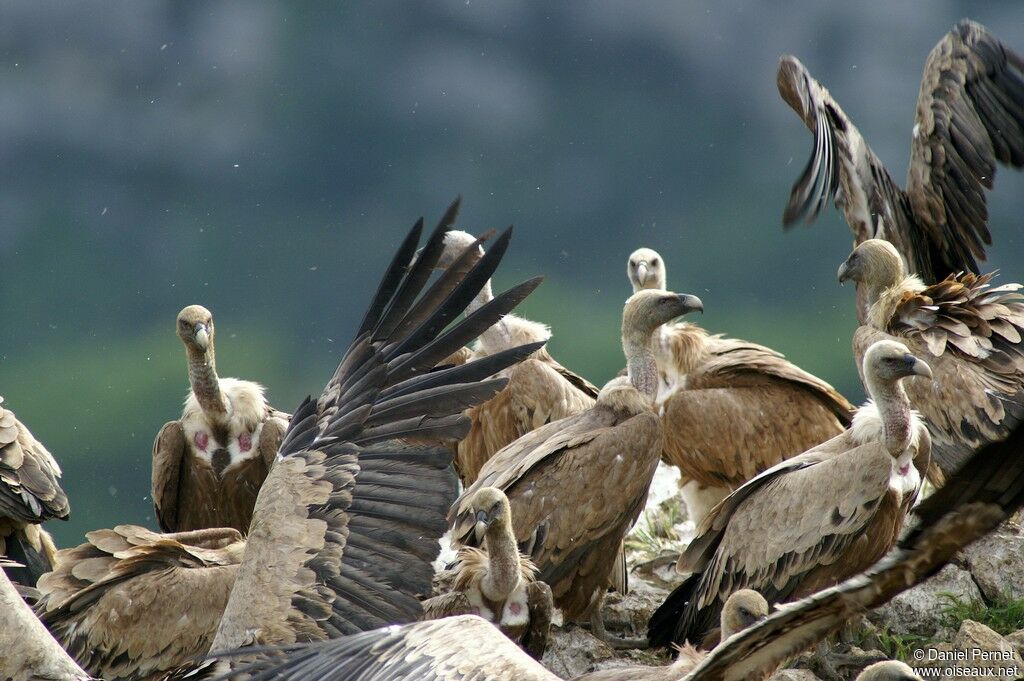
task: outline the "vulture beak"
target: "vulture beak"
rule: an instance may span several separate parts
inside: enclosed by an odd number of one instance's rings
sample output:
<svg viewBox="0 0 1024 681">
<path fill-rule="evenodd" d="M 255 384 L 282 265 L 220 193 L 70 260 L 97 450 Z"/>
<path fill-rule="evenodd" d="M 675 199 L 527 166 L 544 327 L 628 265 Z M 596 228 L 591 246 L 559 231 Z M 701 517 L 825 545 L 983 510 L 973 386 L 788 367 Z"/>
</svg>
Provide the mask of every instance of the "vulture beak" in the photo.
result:
<svg viewBox="0 0 1024 681">
<path fill-rule="evenodd" d="M 683 309 L 682 315 L 690 312 L 697 311 L 703 313 L 704 309 L 702 301 L 697 296 L 686 294 L 680 294 L 678 297 Z"/>
<path fill-rule="evenodd" d="M 911 374 L 925 377 L 929 379 L 933 379 L 933 375 L 932 371 L 927 363 L 911 354 L 906 354 L 903 359 L 907 364 L 909 370 Z"/>
<path fill-rule="evenodd" d="M 840 266 L 837 273 L 838 282 L 842 285 L 851 278 L 849 270 L 848 262 L 843 262 Z"/>
<path fill-rule="evenodd" d="M 636 277 L 637 281 L 641 287 L 645 287 L 650 271 L 649 264 L 645 261 L 640 261 L 636 267 Z"/>
<path fill-rule="evenodd" d="M 476 522 L 474 526 L 474 533 L 478 542 L 482 542 L 482 541 L 487 530 L 493 519 L 490 516 L 487 511 L 481 510 L 476 513 Z"/>
<path fill-rule="evenodd" d="M 207 325 L 203 323 L 197 323 L 194 328 L 194 334 L 196 342 L 204 351 L 209 348 L 209 335 Z"/>
</svg>

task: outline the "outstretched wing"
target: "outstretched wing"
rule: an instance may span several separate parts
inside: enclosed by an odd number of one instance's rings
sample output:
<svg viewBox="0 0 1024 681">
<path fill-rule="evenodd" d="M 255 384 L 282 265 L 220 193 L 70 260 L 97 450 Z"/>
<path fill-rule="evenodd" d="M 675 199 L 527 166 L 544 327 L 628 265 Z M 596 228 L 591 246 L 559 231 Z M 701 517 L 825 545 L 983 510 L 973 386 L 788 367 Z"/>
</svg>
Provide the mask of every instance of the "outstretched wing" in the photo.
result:
<svg viewBox="0 0 1024 681">
<path fill-rule="evenodd" d="M 165 424 L 158 433 L 153 445 L 151 481 L 151 492 L 158 524 L 163 531 L 169 531 L 178 526 L 178 499 L 181 469 L 187 450 L 187 443 L 181 422 L 176 420 Z"/>
</svg>

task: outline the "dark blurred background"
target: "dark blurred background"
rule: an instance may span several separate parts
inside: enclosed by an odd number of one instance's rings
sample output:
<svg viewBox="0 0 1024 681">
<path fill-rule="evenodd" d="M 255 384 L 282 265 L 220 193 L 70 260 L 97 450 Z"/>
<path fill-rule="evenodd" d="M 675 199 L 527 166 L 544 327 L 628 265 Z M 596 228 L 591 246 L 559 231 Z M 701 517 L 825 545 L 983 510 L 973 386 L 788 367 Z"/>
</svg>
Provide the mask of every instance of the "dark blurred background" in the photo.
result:
<svg viewBox="0 0 1024 681">
<path fill-rule="evenodd" d="M 72 503 L 72 521 L 50 525 L 60 545 L 78 544 L 84 531 L 125 521 L 153 525 L 149 488 L 151 442 L 162 423 L 178 416 L 187 385 L 183 350 L 174 333 L 174 316 L 184 304 L 203 303 L 216 314 L 220 372 L 263 382 L 274 405 L 289 411 L 305 394 L 319 390 L 341 354 L 395 244 L 420 214 L 432 225 L 456 193 L 464 196 L 460 227 L 472 231 L 515 223 L 516 236 L 495 284 L 499 289 L 541 272 L 548 280 L 521 311 L 552 326 L 557 359 L 600 384 L 622 367 L 618 333 L 627 255 L 642 244 L 660 250 L 669 264 L 669 286 L 704 298 L 706 327 L 770 345 L 859 400 L 862 396 L 848 346 L 855 323 L 852 289 L 837 287 L 834 274 L 852 242 L 847 226 L 831 208 L 813 228 L 783 234 L 780 218 L 789 190 L 811 150 L 811 135 L 775 92 L 775 68 L 780 54 L 795 53 L 832 92 L 900 182 L 905 173 L 921 68 L 930 49 L 962 15 L 977 18 L 1017 51 L 1024 51 L 1024 9 L 1018 0 L 825 2 L 611 2 L 528 3 L 511 0 L 370 3 L 132 2 L 74 4 L 27 0 L 3 4 L 0 17 L 0 394 L 61 462 Z M 1018 235 L 1024 203 L 1024 177 L 1003 169 L 990 202 L 995 247 L 989 264 L 1014 281 L 1024 278 L 1024 241 Z"/>
</svg>

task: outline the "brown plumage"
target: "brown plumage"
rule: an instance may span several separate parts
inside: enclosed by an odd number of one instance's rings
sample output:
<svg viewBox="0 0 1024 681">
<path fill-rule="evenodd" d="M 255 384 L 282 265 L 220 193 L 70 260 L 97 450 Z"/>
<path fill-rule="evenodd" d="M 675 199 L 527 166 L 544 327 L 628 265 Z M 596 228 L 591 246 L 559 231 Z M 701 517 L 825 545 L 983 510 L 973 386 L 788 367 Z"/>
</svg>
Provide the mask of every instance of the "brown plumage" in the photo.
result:
<svg viewBox="0 0 1024 681">
<path fill-rule="evenodd" d="M 539 568 L 538 578 L 551 587 L 556 605 L 561 608 L 567 620 L 580 620 L 595 611 L 614 565 L 621 541 L 642 510 L 662 447 L 661 423 L 652 408 L 657 389 L 657 372 L 650 344 L 651 336 L 661 324 L 702 306 L 698 298 L 659 291 L 641 291 L 630 298 L 624 307 L 621 338 L 630 377 L 613 379 L 602 389 L 595 406 L 581 413 L 543 426 L 502 449 L 484 466 L 477 480 L 453 506 L 450 514 L 454 540 L 473 544 L 474 516 L 469 512 L 471 499 L 479 488 L 490 485 L 502 490 L 510 500 L 516 539 Z"/>
<path fill-rule="evenodd" d="M 467 411 L 472 423 L 470 433 L 457 444 L 456 467 L 465 486 L 475 481 L 482 466 L 499 450 L 520 437 L 546 424 L 578 413 L 593 406 L 599 390 L 586 380 L 555 361 L 546 348 L 540 348 L 529 358 L 506 371 L 508 386 L 491 400 Z M 472 357 L 481 358 L 522 344 L 548 341 L 552 333 L 547 326 L 509 313 L 481 335 Z M 478 259 L 484 252 L 476 238 L 464 231 L 452 230 L 445 237 L 445 247 L 437 267 L 447 268 L 466 258 Z M 492 299 L 491 285 L 488 281 L 467 310 L 471 311 L 481 308 Z M 458 361 L 457 356 L 445 361 Z"/>
<path fill-rule="evenodd" d="M 15 583 L 25 586 L 34 586 L 40 575 L 50 570 L 54 564 L 56 549 L 51 537 L 40 525 L 43 521 L 55 518 L 67 519 L 70 511 L 67 497 L 60 484 L 61 471 L 59 465 L 49 452 L 15 416 L 14 412 L 4 407 L 0 396 L 0 556 L 6 556 L 19 565 L 2 568 Z"/>
<path fill-rule="evenodd" d="M 273 408 L 265 399 L 263 386 L 250 381 L 217 377 L 214 346 L 215 332 L 211 313 L 200 305 L 190 305 L 177 314 L 176 331 L 186 350 L 191 388 L 181 418 L 163 425 L 154 442 L 152 460 L 152 493 L 158 522 L 164 531 L 172 532 L 218 527 L 232 527 L 244 533 L 248 531 L 256 496 L 270 468 L 288 422 L 288 415 Z"/>
<path fill-rule="evenodd" d="M 105 679 L 158 679 L 162 673 L 208 651 L 246 548 L 240 533 L 231 527 L 172 534 L 159 534 L 131 524 L 87 533 L 87 543 L 59 552 L 57 568 L 40 579 L 41 600 L 36 608 L 42 620 L 69 653 L 92 674 Z"/>
<path fill-rule="evenodd" d="M 842 432 L 850 423 L 854 407 L 832 386 L 786 360 L 782 354 L 760 345 L 709 333 L 695 323 L 679 322 L 664 325 L 654 337 L 653 348 L 659 369 L 659 401 L 665 433 L 664 461 L 680 468 L 683 476 L 683 493 L 692 520 L 698 524 L 714 504 L 755 475 Z M 626 272 L 634 291 L 643 289 L 662 290 L 666 287 L 666 263 L 653 249 L 641 248 L 630 255 Z"/>
<path fill-rule="evenodd" d="M 694 573 L 676 589 L 650 618 L 649 635 L 652 644 L 714 641 L 721 607 L 728 595 L 741 588 L 757 589 L 771 602 L 790 600 L 836 583 L 870 566 L 890 549 L 916 496 L 929 462 L 930 443 L 927 430 L 912 408 L 900 380 L 911 375 L 930 376 L 928 364 L 910 354 L 904 344 L 882 340 L 867 351 L 863 367 L 871 401 L 859 409 L 849 430 L 803 454 L 776 465 L 736 490 L 710 513 L 679 560 L 677 571 Z"/>
<path fill-rule="evenodd" d="M 49 632 L 35 616 L 6 574 L 0 569 L 0 651 L 0 678 L 16 681 L 37 681 L 42 680 L 65 681 L 85 681 L 90 678 L 61 647 Z M 6 570 L 20 567 L 16 562 L 0 559 L 0 566 Z"/>
<path fill-rule="evenodd" d="M 826 89 L 815 80 L 795 57 L 782 57 L 776 81 L 782 98 L 797 112 L 814 135 L 814 149 L 807 166 L 793 188 L 783 219 L 787 226 L 802 218 L 812 221 L 830 199 L 841 209 L 858 243 L 876 237 L 891 241 L 918 275 L 929 284 L 963 271 L 979 272 L 976 259 L 985 259 L 985 246 L 991 243 L 984 190 L 992 187 L 997 162 L 1019 168 L 1024 164 L 1024 60 L 980 25 L 965 18 L 932 49 L 925 64 L 917 105 L 906 190 L 900 188 Z M 863 296 L 859 296 L 858 309 L 863 322 Z"/>
<path fill-rule="evenodd" d="M 537 569 L 530 559 L 520 553 L 516 544 L 508 499 L 499 489 L 485 486 L 477 490 L 470 502 L 470 511 L 476 518 L 474 529 L 475 539 L 482 544 L 483 550 L 473 547 L 462 547 L 458 553 L 450 592 L 424 601 L 424 619 L 436 619 L 458 614 L 478 614 L 498 626 L 505 635 L 523 646 L 532 657 L 540 660 L 546 648 L 553 607 L 550 587 L 535 580 Z"/>
<path fill-rule="evenodd" d="M 993 274 L 980 276 L 963 272 L 926 287 L 917 276 L 907 276 L 904 264 L 893 245 L 883 240 L 867 240 L 858 246 L 840 268 L 839 281 L 854 280 L 865 293 L 868 311 L 863 325 L 857 329 L 853 341 L 854 355 L 860 360 L 869 346 L 879 339 L 895 339 L 907 345 L 911 352 L 927 361 L 935 377 L 907 380 L 904 385 L 916 409 L 920 411 L 931 434 L 934 461 L 946 476 L 956 470 L 975 448 L 1005 437 L 1011 426 L 1024 412 L 1024 297 L 1019 292 L 1020 284 L 989 285 Z"/>
</svg>

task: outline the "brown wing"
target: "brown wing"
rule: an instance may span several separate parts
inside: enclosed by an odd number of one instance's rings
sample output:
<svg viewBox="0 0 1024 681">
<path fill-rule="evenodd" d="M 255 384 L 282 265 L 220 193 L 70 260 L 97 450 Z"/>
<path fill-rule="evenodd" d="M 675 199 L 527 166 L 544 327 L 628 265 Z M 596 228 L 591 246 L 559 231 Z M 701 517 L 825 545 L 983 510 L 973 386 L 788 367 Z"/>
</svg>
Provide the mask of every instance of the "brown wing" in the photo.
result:
<svg viewBox="0 0 1024 681">
<path fill-rule="evenodd" d="M 683 471 L 686 476 L 706 486 L 734 488 L 786 458 L 802 453 L 839 434 L 850 421 L 852 406 L 831 386 L 787 361 L 783 356 L 759 345 L 720 337 L 708 338 L 708 359 L 687 377 L 687 383 L 664 400 L 662 410 L 665 429 L 665 459 Z"/>
<path fill-rule="evenodd" d="M 40 579 L 41 600 L 37 607 L 40 617 L 61 644 L 75 659 L 94 675 L 106 678 L 138 677 L 171 669 L 208 650 L 232 585 L 242 553 L 241 534 L 229 528 L 164 536 L 136 526 L 121 526 L 87 533 L 88 543 L 59 552 L 57 568 Z"/>
<path fill-rule="evenodd" d="M 47 450 L 15 416 L 14 412 L 1 406 L 4 399 L 0 398 L 0 517 L 26 523 L 38 523 L 51 518 L 66 518 L 69 513 L 68 499 L 59 482 L 61 474 L 58 464 Z"/>
<path fill-rule="evenodd" d="M 151 490 L 156 516 L 161 529 L 168 531 L 178 528 L 179 494 L 183 462 L 187 453 L 185 435 L 180 421 L 172 421 L 165 424 L 159 432 L 154 442 L 152 457 Z"/>
<path fill-rule="evenodd" d="M 464 592 L 455 591 L 430 598 L 422 602 L 423 612 L 421 619 L 426 620 L 438 619 L 451 616 L 473 614 L 479 614 Z"/>
<path fill-rule="evenodd" d="M 855 332 L 853 345 L 858 368 L 862 372 L 863 354 L 874 341 L 892 338 L 906 344 L 912 353 L 924 359 L 932 369 L 933 380 L 917 377 L 903 382 L 913 405 L 924 417 L 932 437 L 934 460 L 944 474 L 950 474 L 976 449 L 986 443 L 1002 439 L 1024 411 L 1024 343 L 1024 307 L 1015 284 L 988 288 L 989 275 L 980 277 L 967 273 L 928 287 L 919 294 L 909 293 L 903 298 L 889 322 L 886 333 L 863 325 Z"/>
<path fill-rule="evenodd" d="M 566 374 L 576 376 L 556 363 L 535 359 L 527 359 L 508 371 L 509 382 L 506 388 L 491 400 L 468 411 L 472 424 L 469 435 L 458 444 L 457 467 L 464 484 L 472 484 L 485 462 L 501 449 L 522 436 L 542 426 L 583 411 L 593 406 L 595 398 L 567 378 Z"/>
<path fill-rule="evenodd" d="M 287 429 L 289 416 L 280 412 L 276 412 L 263 423 L 257 447 L 261 458 L 264 462 L 268 470 L 272 467 L 282 440 Z"/>
<path fill-rule="evenodd" d="M 541 660 L 547 648 L 554 606 L 552 593 L 550 588 L 545 582 L 533 581 L 527 585 L 527 600 L 529 612 L 529 623 L 520 642 L 521 647 L 532 657 L 537 660 Z"/>
</svg>

